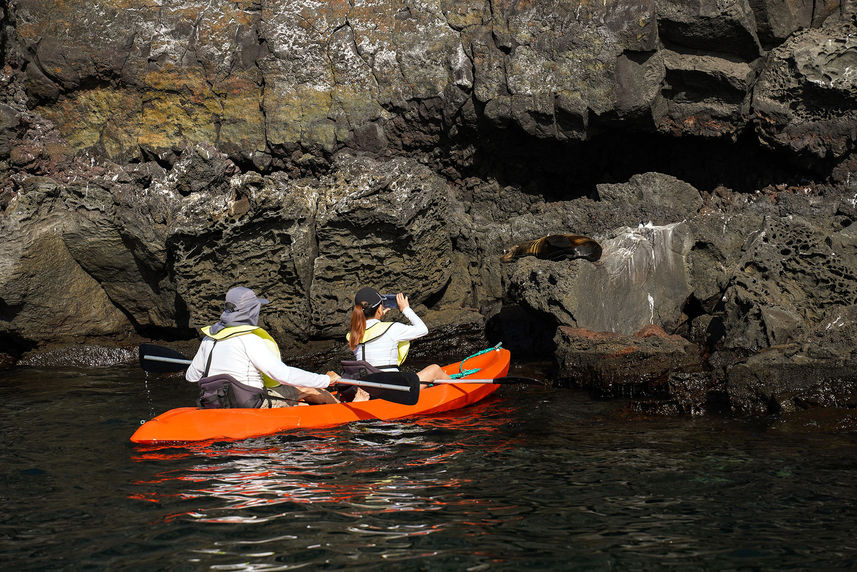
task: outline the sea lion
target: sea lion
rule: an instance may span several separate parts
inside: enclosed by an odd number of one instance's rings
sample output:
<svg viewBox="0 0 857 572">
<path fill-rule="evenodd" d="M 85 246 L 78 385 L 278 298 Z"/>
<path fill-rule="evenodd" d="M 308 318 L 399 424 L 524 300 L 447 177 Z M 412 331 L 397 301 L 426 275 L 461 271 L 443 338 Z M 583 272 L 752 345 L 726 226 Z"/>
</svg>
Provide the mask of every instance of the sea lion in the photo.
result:
<svg viewBox="0 0 857 572">
<path fill-rule="evenodd" d="M 566 234 L 547 235 L 545 237 L 513 245 L 505 251 L 501 258 L 501 262 L 511 262 L 520 257 L 531 255 L 541 259 L 554 260 L 567 260 L 582 258 L 594 262 L 600 258 L 602 253 L 602 247 L 595 241 L 585 236 Z"/>
</svg>

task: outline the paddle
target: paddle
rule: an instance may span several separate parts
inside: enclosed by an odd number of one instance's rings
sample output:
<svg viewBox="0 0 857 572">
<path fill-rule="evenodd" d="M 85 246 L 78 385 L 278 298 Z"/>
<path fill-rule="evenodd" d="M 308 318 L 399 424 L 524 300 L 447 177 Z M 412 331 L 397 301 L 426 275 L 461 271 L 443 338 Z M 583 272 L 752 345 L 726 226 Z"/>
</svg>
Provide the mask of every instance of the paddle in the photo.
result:
<svg viewBox="0 0 857 572">
<path fill-rule="evenodd" d="M 383 372 L 368 375 L 365 380 L 346 380 L 340 379 L 338 383 L 381 389 L 368 392 L 372 398 L 381 399 L 412 406 L 418 402 L 421 385 L 420 381 L 416 373 L 393 372 Z M 408 390 L 407 394 L 399 393 Z"/>
<path fill-rule="evenodd" d="M 491 379 L 475 379 L 471 378 L 440 380 L 436 380 L 424 383 L 436 384 L 510 384 L 530 384 L 547 385 L 546 382 L 532 378 L 516 376 L 505 376 Z M 397 376 L 404 375 L 399 372 L 380 372 L 368 377 L 376 378 L 380 381 L 395 380 Z"/>
<path fill-rule="evenodd" d="M 399 372 L 381 372 L 368 375 L 366 379 L 384 384 L 394 384 L 400 386 L 399 391 L 410 383 L 410 392 L 415 395 L 414 404 L 419 395 L 417 386 L 421 383 L 416 374 Z M 446 380 L 437 380 L 427 383 L 438 384 L 511 384 L 524 383 L 546 385 L 543 381 L 531 378 L 515 376 L 507 376 L 491 379 L 468 379 Z M 380 398 L 401 403 L 403 402 L 395 399 L 395 395 L 391 396 L 389 391 L 382 392 L 374 391 L 368 391 L 373 398 Z M 364 381 L 353 385 L 367 384 Z M 348 384 L 351 380 L 342 380 Z"/>
<path fill-rule="evenodd" d="M 380 390 L 371 392 L 373 397 L 405 405 L 413 405 L 417 403 L 421 386 L 417 375 L 398 372 L 388 372 L 369 375 L 366 380 L 338 379 L 337 384 L 352 385 Z M 178 351 L 153 344 L 144 343 L 139 346 L 139 359 L 141 367 L 145 371 L 155 373 L 173 373 L 182 371 L 193 362 Z"/>
<path fill-rule="evenodd" d="M 445 380 L 435 380 L 429 383 L 436 384 L 522 384 L 530 384 L 547 385 L 544 381 L 526 377 L 512 376 L 505 376 L 492 379 L 473 379 L 469 378 Z"/>
<path fill-rule="evenodd" d="M 155 373 L 173 373 L 185 370 L 192 361 L 180 353 L 171 349 L 153 344 L 144 343 L 139 346 L 139 359 L 141 368 L 145 371 Z"/>
</svg>

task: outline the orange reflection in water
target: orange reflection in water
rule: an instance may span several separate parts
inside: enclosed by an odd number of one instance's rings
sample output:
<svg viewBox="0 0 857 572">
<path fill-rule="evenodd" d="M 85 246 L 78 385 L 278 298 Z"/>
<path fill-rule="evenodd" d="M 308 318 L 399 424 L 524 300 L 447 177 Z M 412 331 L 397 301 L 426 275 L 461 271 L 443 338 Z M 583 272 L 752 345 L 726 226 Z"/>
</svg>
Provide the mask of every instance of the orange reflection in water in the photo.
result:
<svg viewBox="0 0 857 572">
<path fill-rule="evenodd" d="M 448 414 L 387 422 L 355 423 L 348 426 L 225 444 L 192 444 L 179 451 L 174 447 L 140 447 L 133 458 L 139 462 L 177 462 L 197 459 L 201 461 L 189 467 L 173 467 L 135 484 L 141 491 L 129 495 L 130 499 L 169 506 L 197 501 L 194 508 L 169 513 L 163 517 L 167 522 L 183 518 L 215 523 L 262 522 L 294 515 L 301 505 L 330 503 L 336 513 L 347 517 L 407 511 L 435 511 L 452 506 L 461 508 L 474 507 L 474 516 L 483 510 L 475 508 L 488 501 L 439 491 L 453 491 L 473 482 L 471 477 L 451 476 L 446 467 L 468 449 L 478 447 L 486 452 L 501 451 L 514 447 L 517 439 L 503 439 L 500 429 L 515 415 L 514 407 L 501 405 L 494 401 Z M 429 534 L 431 527 L 412 530 L 412 534 Z"/>
</svg>

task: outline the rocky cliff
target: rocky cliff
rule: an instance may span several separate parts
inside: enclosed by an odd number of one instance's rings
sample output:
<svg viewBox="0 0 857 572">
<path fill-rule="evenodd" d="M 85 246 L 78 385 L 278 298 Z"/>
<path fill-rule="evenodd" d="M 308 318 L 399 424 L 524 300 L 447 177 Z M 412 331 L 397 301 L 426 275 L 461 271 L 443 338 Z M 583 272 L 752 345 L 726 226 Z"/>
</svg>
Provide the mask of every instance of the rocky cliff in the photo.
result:
<svg viewBox="0 0 857 572">
<path fill-rule="evenodd" d="M 561 378 L 609 394 L 640 395 L 641 410 L 772 412 L 857 405 L 852 343 L 857 303 L 857 157 L 857 4 L 852 0 L 669 0 L 524 2 L 472 0 L 422 2 L 233 0 L 98 1 L 94 0 L 0 0 L 0 348 L 9 363 L 56 344 L 132 345 L 138 338 L 193 339 L 195 328 L 216 319 L 225 289 L 242 283 L 272 299 L 263 322 L 292 353 L 339 347 L 354 290 L 362 284 L 409 293 L 435 334 L 423 347 L 442 352 L 501 340 L 519 355 L 555 356 Z M 527 256 L 507 265 L 499 261 L 505 247 L 551 233 L 584 234 L 602 243 L 601 261 L 549 261 Z"/>
</svg>

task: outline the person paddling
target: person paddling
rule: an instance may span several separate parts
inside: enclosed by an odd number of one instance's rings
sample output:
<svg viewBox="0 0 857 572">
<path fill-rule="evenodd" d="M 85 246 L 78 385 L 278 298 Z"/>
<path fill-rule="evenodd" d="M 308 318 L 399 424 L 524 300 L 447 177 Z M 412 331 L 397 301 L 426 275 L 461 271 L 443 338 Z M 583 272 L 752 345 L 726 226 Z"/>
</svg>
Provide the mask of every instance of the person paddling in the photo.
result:
<svg viewBox="0 0 857 572">
<path fill-rule="evenodd" d="M 428 329 L 409 304 L 408 298 L 402 292 L 396 295 L 395 302 L 403 316 L 408 320 L 409 324 L 380 321 L 392 309 L 383 303 L 385 298 L 374 288 L 364 287 L 357 292 L 351 316 L 350 330 L 346 337 L 356 360 L 367 363 L 376 371 L 397 372 L 407 356 L 411 341 L 427 334 Z M 416 373 L 422 383 L 450 378 L 438 364 L 432 364 Z M 354 375 L 346 371 L 349 376 Z M 362 390 L 356 392 L 361 395 Z"/>
<path fill-rule="evenodd" d="M 335 403 L 339 402 L 326 388 L 336 383 L 340 376 L 331 371 L 323 375 L 288 366 L 281 361 L 279 349 L 270 334 L 257 325 L 261 306 L 268 303 L 267 299 L 257 297 L 253 290 L 238 286 L 230 289 L 226 295 L 225 306 L 219 322 L 201 329 L 205 336 L 185 375 L 188 382 L 203 382 L 216 376 L 224 376 L 248 387 L 247 394 L 258 393 L 246 402 L 262 408 L 285 407 L 295 404 L 299 400 L 315 403 Z"/>
</svg>

